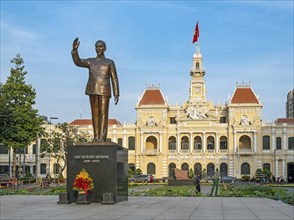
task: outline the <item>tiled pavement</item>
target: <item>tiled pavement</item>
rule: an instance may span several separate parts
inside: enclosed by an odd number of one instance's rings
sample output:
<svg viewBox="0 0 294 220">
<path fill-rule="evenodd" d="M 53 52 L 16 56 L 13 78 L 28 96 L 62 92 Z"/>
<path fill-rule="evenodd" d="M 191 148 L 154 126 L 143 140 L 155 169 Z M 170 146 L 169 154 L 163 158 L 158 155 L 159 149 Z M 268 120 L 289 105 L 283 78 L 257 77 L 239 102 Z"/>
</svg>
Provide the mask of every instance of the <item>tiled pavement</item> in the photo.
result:
<svg viewBox="0 0 294 220">
<path fill-rule="evenodd" d="M 265 198 L 237 198 L 209 197 L 129 197 L 129 201 L 122 202 L 112 205 L 102 205 L 99 203 L 92 203 L 89 205 L 76 205 L 75 203 L 67 204 L 57 204 L 58 196 L 45 196 L 35 195 L 13 196 L 0 196 L 0 203 L 1 207 L 0 220 L 11 219 L 53 219 L 57 220 L 62 219 L 119 219 L 124 220 L 157 219 L 175 219 L 179 220 L 184 219 L 218 219 L 245 220 L 262 219 L 266 220 L 273 219 L 294 220 L 294 207 L 281 202 Z"/>
</svg>

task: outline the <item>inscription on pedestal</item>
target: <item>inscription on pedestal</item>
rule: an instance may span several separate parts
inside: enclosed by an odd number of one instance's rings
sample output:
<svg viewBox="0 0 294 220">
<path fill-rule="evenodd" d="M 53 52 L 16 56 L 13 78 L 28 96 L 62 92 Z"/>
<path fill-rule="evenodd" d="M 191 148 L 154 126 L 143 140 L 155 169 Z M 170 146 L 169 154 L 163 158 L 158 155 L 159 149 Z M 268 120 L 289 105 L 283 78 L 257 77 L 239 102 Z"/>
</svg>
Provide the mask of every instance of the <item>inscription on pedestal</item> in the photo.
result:
<svg viewBox="0 0 294 220">
<path fill-rule="evenodd" d="M 116 144 L 111 142 L 104 144 L 94 143 L 90 143 L 80 144 L 68 147 L 67 156 L 67 191 L 70 195 L 71 201 L 77 201 L 77 193 L 72 189 L 75 176 L 83 169 L 86 169 L 92 179 L 94 183 L 94 187 L 93 191 L 89 193 L 89 198 L 90 202 L 101 202 L 102 200 L 103 193 L 108 192 L 113 194 L 114 200 L 117 202 L 120 195 L 127 195 L 127 150 L 123 149 Z M 119 192 L 117 191 L 123 189 L 123 192 Z M 121 164 L 123 164 L 123 168 L 121 169 Z M 122 171 L 123 175 L 120 175 Z M 120 148 L 122 150 L 117 150 Z"/>
</svg>

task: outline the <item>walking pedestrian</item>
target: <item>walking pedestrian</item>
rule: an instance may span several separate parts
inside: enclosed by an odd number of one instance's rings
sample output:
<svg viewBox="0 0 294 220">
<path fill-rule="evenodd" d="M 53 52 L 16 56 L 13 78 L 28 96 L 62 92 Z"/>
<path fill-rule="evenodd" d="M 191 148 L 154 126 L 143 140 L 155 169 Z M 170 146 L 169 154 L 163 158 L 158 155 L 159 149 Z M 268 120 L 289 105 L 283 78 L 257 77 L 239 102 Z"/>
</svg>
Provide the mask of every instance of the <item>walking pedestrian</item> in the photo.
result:
<svg viewBox="0 0 294 220">
<path fill-rule="evenodd" d="M 196 173 L 194 177 L 196 184 L 196 194 L 201 192 L 200 183 L 201 178 L 200 173 Z"/>
</svg>

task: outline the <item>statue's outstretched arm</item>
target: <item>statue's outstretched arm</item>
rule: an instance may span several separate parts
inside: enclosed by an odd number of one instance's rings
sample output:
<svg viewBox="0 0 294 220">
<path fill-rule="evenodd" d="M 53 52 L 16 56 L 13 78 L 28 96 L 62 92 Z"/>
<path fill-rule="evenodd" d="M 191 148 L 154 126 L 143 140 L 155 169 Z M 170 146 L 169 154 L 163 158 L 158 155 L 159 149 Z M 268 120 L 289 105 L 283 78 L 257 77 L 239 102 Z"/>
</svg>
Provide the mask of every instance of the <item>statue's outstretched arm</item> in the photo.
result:
<svg viewBox="0 0 294 220">
<path fill-rule="evenodd" d="M 80 67 L 84 67 L 89 68 L 89 64 L 85 61 L 82 59 L 80 59 L 78 52 L 78 48 L 80 43 L 77 37 L 73 42 L 73 48 L 71 52 L 73 61 L 75 64 L 76 65 Z"/>
</svg>

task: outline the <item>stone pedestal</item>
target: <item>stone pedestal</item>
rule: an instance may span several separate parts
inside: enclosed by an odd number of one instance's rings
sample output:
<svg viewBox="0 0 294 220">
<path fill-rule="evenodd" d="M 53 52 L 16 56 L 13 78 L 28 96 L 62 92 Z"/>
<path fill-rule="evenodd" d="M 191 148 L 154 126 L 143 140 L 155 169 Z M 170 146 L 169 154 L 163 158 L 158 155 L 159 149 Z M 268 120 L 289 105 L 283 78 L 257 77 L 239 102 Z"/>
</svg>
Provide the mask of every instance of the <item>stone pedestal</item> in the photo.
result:
<svg viewBox="0 0 294 220">
<path fill-rule="evenodd" d="M 111 193 L 103 193 L 103 199 L 101 203 L 102 204 L 115 204 L 114 197 L 113 199 L 113 194 Z"/>
<path fill-rule="evenodd" d="M 59 196 L 59 202 L 58 200 L 57 204 L 67 204 L 71 203 L 70 198 L 70 197 L 69 193 L 60 193 Z"/>
<path fill-rule="evenodd" d="M 86 169 L 94 183 L 94 187 L 93 192 L 89 193 L 88 198 L 91 203 L 99 203 L 103 201 L 103 193 L 111 193 L 113 197 L 112 201 L 117 202 L 128 200 L 128 150 L 112 142 L 103 142 L 101 143 L 81 143 L 68 147 L 67 152 L 67 191 L 70 196 L 70 200 L 75 203 L 78 199 L 78 193 L 72 189 L 74 180 L 76 176 L 82 169 Z"/>
<path fill-rule="evenodd" d="M 76 203 L 78 205 L 86 205 L 90 204 L 90 202 L 87 194 L 83 193 L 84 194 L 78 193 L 78 199 Z"/>
</svg>

